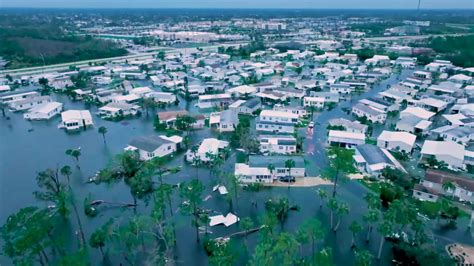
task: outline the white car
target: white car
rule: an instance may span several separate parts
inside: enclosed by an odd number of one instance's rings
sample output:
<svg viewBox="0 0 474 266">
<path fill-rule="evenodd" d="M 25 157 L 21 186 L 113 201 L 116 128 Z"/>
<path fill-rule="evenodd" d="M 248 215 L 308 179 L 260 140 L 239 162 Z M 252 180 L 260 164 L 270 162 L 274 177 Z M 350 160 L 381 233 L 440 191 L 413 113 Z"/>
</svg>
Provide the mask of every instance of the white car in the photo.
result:
<svg viewBox="0 0 474 266">
<path fill-rule="evenodd" d="M 308 125 L 308 128 L 312 129 L 313 127 L 314 129 L 314 122 L 310 122 Z"/>
</svg>

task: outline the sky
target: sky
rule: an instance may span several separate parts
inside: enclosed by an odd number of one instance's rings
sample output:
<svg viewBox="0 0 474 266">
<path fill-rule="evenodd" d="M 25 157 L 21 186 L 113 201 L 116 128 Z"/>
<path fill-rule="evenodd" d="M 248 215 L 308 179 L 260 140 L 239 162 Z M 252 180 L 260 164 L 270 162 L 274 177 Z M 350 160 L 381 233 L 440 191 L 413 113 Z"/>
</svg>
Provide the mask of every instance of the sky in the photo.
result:
<svg viewBox="0 0 474 266">
<path fill-rule="evenodd" d="M 0 7 L 26 7 L 53 8 L 297 8 L 356 9 L 416 9 L 419 0 L 334 0 L 330 1 L 326 0 L 0 0 Z M 421 0 L 421 8 L 426 9 L 474 9 L 474 0 Z"/>
</svg>

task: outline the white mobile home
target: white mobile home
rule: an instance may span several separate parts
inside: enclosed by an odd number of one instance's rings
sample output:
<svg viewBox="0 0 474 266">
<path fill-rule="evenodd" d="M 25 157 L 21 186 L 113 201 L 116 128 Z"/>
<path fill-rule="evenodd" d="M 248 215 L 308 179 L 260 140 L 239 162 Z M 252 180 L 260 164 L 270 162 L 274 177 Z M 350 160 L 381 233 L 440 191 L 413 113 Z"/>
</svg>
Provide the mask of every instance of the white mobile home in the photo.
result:
<svg viewBox="0 0 474 266">
<path fill-rule="evenodd" d="M 51 102 L 43 105 L 37 106 L 29 110 L 29 112 L 24 114 L 24 118 L 28 120 L 47 120 L 57 115 L 61 112 L 63 108 L 63 104 L 58 102 Z"/>
<path fill-rule="evenodd" d="M 62 112 L 61 115 L 61 122 L 59 126 L 57 127 L 66 129 L 67 131 L 71 131 L 81 129 L 85 129 L 88 127 L 93 126 L 93 122 L 91 114 L 88 110 L 67 110 L 69 111 Z"/>
</svg>

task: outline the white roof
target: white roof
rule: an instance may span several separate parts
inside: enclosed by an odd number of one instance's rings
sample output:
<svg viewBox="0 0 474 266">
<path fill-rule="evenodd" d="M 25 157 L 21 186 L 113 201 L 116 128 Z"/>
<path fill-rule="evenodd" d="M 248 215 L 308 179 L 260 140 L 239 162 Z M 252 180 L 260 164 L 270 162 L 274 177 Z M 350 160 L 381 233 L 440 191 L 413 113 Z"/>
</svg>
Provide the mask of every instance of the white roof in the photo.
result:
<svg viewBox="0 0 474 266">
<path fill-rule="evenodd" d="M 323 102 L 323 103 L 325 102 L 325 98 L 323 97 L 310 97 L 306 96 L 308 97 L 304 97 L 304 99 L 312 102 Z"/>
<path fill-rule="evenodd" d="M 83 119 L 88 120 L 92 120 L 92 117 L 90 111 L 86 110 L 69 110 L 61 113 L 61 117 L 63 121 L 74 120 L 81 120 Z"/>
<path fill-rule="evenodd" d="M 217 154 L 219 148 L 224 148 L 228 146 L 228 142 L 219 140 L 214 138 L 206 138 L 208 139 L 204 139 L 198 149 L 198 153 L 203 154 L 209 153 L 216 154 Z"/>
<path fill-rule="evenodd" d="M 246 85 L 241 85 L 243 86 L 240 86 L 228 89 L 228 92 L 233 93 L 246 94 L 250 94 L 256 92 L 257 89 L 254 87 Z"/>
<path fill-rule="evenodd" d="M 429 97 L 431 98 L 424 98 L 418 101 L 426 105 L 438 108 L 444 108 L 447 104 L 447 103 L 441 100 L 433 98 Z"/>
<path fill-rule="evenodd" d="M 422 130 L 426 130 L 429 127 L 431 126 L 432 122 L 427 120 L 422 120 L 414 127 Z"/>
<path fill-rule="evenodd" d="M 148 87 L 138 87 L 133 89 L 132 88 L 131 93 L 136 94 L 144 94 L 149 93 L 154 91 Z"/>
<path fill-rule="evenodd" d="M 183 138 L 179 136 L 175 135 L 168 137 L 164 135 L 160 135 L 160 138 L 171 141 L 172 142 L 177 144 L 182 142 L 183 140 Z"/>
<path fill-rule="evenodd" d="M 210 221 L 209 225 L 211 226 L 215 226 L 220 224 L 224 224 L 227 227 L 238 222 L 240 219 L 235 215 L 231 213 L 229 213 L 225 216 L 221 215 L 214 216 L 210 216 Z"/>
<path fill-rule="evenodd" d="M 465 151 L 464 146 L 461 145 L 454 142 L 448 141 L 436 141 L 426 140 L 423 145 L 421 152 L 422 154 L 433 155 L 448 155 L 457 158 L 461 160 L 464 160 Z"/>
<path fill-rule="evenodd" d="M 412 147 L 414 144 L 416 140 L 416 135 L 407 132 L 397 131 L 387 131 L 385 130 L 379 135 L 378 140 L 387 141 L 387 142 L 394 141 L 402 142 Z"/>
<path fill-rule="evenodd" d="M 254 167 L 250 168 L 250 166 L 246 164 L 242 163 L 236 163 L 235 166 L 235 173 L 234 171 L 235 176 L 243 176 L 262 175 L 271 175 L 271 174 L 267 167 Z"/>
<path fill-rule="evenodd" d="M 205 100 L 216 99 L 231 98 L 231 95 L 226 93 L 224 94 L 215 94 L 201 95 L 199 96 L 199 100 Z"/>
<path fill-rule="evenodd" d="M 10 89 L 11 89 L 9 85 L 0 85 L 0 92 L 10 91 Z"/>
<path fill-rule="evenodd" d="M 471 81 L 472 79 L 473 78 L 463 74 L 458 74 L 456 75 L 455 75 L 449 78 L 449 80 L 465 81 Z"/>
<path fill-rule="evenodd" d="M 261 110 L 260 117 L 266 116 L 269 117 L 269 116 L 274 117 L 284 117 L 297 119 L 300 117 L 296 114 L 294 114 L 289 112 L 273 110 L 263 110 L 262 112 Z"/>
<path fill-rule="evenodd" d="M 244 100 L 238 100 L 236 101 L 230 105 L 229 104 L 229 108 L 235 108 L 239 107 L 247 101 Z"/>
<path fill-rule="evenodd" d="M 408 115 L 412 115 L 420 118 L 426 120 L 430 119 L 431 117 L 435 115 L 435 113 L 433 112 L 431 112 L 419 107 L 407 107 L 406 109 L 401 112 L 402 117 L 404 117 Z"/>
<path fill-rule="evenodd" d="M 329 137 L 340 138 L 352 139 L 365 140 L 365 134 L 359 133 L 350 132 L 346 131 L 334 130 L 330 130 L 329 133 Z"/>
<path fill-rule="evenodd" d="M 29 110 L 30 113 L 36 112 L 37 113 L 49 113 L 49 112 L 58 108 L 62 106 L 63 104 L 59 102 L 51 102 L 38 106 L 35 107 Z"/>
</svg>

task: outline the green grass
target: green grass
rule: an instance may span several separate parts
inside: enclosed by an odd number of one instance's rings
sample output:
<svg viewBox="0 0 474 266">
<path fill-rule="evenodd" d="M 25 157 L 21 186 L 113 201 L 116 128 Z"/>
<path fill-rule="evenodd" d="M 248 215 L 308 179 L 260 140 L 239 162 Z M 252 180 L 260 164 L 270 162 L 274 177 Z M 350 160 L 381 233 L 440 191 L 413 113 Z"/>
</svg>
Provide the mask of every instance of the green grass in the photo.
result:
<svg viewBox="0 0 474 266">
<path fill-rule="evenodd" d="M 370 190 L 378 194 L 380 194 L 381 187 L 379 183 L 375 181 L 370 181 L 363 179 L 359 180 L 359 182 L 365 186 Z"/>
</svg>

